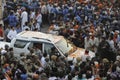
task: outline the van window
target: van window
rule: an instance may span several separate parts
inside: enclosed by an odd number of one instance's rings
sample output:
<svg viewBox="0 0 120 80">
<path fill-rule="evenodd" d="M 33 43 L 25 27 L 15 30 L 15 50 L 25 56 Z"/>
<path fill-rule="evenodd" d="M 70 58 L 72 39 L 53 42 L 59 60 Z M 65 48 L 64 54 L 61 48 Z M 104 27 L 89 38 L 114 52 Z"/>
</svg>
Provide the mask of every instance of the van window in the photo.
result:
<svg viewBox="0 0 120 80">
<path fill-rule="evenodd" d="M 37 41 L 31 41 L 28 48 L 29 49 L 33 48 L 33 49 L 37 48 L 41 50 L 42 52 L 42 43 Z"/>
<path fill-rule="evenodd" d="M 44 52 L 50 54 L 51 52 L 51 48 L 55 47 L 54 46 L 53 44 L 45 43 L 44 44 Z"/>
<path fill-rule="evenodd" d="M 51 55 L 59 55 L 59 51 L 57 49 L 53 44 L 45 43 L 44 44 L 44 52 Z"/>
<path fill-rule="evenodd" d="M 67 40 L 63 38 L 64 39 L 62 39 L 56 43 L 55 44 L 57 47 L 58 48 L 64 53 L 69 53 L 69 51 L 73 49 L 74 48 L 72 43 L 71 45 L 70 40 L 68 43 L 68 40 Z"/>
<path fill-rule="evenodd" d="M 34 42 L 33 43 L 33 48 L 37 47 L 38 49 L 42 50 L 42 43 Z"/>
<path fill-rule="evenodd" d="M 29 41 L 17 40 L 16 39 L 14 46 L 14 47 L 19 48 L 24 48 L 28 42 Z"/>
</svg>

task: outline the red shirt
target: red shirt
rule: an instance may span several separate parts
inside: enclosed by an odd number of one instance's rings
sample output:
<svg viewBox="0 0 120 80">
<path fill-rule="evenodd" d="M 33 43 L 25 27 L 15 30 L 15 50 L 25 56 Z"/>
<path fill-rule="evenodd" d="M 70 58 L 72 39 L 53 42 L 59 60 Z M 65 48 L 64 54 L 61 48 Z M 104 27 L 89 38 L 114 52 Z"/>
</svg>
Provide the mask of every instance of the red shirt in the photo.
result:
<svg viewBox="0 0 120 80">
<path fill-rule="evenodd" d="M 0 37 L 3 37 L 3 31 L 0 27 Z"/>
</svg>

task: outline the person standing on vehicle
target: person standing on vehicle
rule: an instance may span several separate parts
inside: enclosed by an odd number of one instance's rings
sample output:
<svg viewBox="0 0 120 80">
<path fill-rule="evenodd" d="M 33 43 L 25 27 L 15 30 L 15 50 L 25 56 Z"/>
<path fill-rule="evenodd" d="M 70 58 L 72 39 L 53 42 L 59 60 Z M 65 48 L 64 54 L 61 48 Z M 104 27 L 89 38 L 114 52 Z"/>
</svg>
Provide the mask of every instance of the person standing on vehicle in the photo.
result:
<svg viewBox="0 0 120 80">
<path fill-rule="evenodd" d="M 15 27 L 11 27 L 11 28 L 7 36 L 7 38 L 9 39 L 8 43 L 9 42 L 17 35 L 17 31 L 13 28 Z"/>
</svg>

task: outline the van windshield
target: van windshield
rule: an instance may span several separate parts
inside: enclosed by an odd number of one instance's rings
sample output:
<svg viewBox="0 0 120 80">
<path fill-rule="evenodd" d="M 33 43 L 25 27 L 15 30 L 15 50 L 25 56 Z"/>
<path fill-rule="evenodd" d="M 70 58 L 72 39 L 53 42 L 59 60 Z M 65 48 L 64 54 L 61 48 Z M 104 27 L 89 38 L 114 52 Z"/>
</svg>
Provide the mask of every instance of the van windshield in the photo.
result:
<svg viewBox="0 0 120 80">
<path fill-rule="evenodd" d="M 14 47 L 19 48 L 24 48 L 29 41 L 21 40 L 16 40 L 15 45 L 14 43 Z"/>
<path fill-rule="evenodd" d="M 68 40 L 63 38 L 64 39 L 62 39 L 56 43 L 54 44 L 58 47 L 57 48 L 61 49 L 59 50 L 61 51 L 65 54 L 68 53 L 66 54 L 70 54 L 74 52 L 77 48 L 76 46 L 72 44 L 73 43 Z"/>
</svg>

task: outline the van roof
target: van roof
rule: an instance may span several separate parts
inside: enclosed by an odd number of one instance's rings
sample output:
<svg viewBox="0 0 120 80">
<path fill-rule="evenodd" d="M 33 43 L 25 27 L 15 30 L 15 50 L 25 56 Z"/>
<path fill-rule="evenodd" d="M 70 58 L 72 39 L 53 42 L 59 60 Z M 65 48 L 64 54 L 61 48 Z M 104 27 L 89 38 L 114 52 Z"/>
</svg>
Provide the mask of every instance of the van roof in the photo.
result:
<svg viewBox="0 0 120 80">
<path fill-rule="evenodd" d="M 64 37 L 62 36 L 58 36 L 50 34 L 40 32 L 32 31 L 23 31 L 21 32 L 16 36 L 20 38 L 21 37 L 33 38 L 40 39 L 44 39 L 55 43 L 62 39 Z"/>
</svg>

